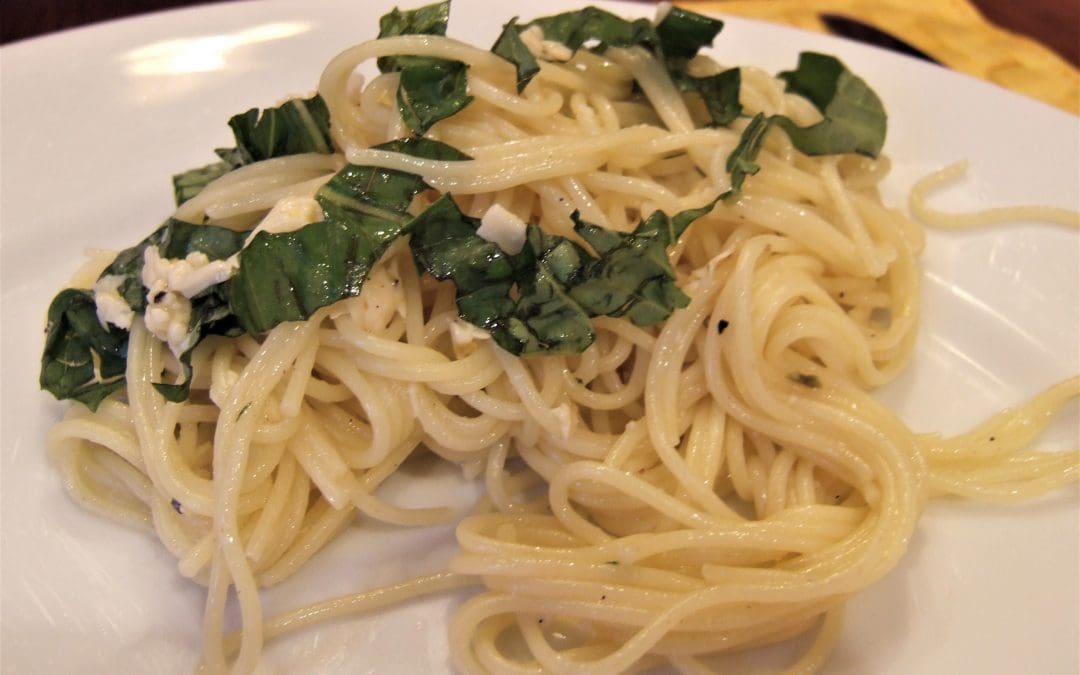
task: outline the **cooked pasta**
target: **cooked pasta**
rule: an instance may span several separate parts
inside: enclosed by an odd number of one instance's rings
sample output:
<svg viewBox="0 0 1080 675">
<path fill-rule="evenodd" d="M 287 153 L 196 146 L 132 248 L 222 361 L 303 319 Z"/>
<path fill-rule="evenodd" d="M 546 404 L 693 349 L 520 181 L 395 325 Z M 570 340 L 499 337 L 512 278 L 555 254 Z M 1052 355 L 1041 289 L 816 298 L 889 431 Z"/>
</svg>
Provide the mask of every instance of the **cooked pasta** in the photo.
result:
<svg viewBox="0 0 1080 675">
<path fill-rule="evenodd" d="M 154 383 L 183 377 L 183 365 L 142 315 L 131 319 L 124 387 L 93 410 L 75 404 L 49 434 L 51 454 L 72 496 L 89 510 L 155 532 L 184 575 L 207 587 L 202 666 L 209 671 L 254 672 L 265 640 L 303 624 L 456 587 L 476 588 L 449 624 L 453 665 L 463 672 L 533 673 L 630 672 L 666 665 L 682 672 L 705 672 L 711 657 L 816 631 L 816 639 L 791 672 L 812 672 L 824 663 L 841 630 L 845 601 L 883 577 L 903 555 L 928 499 L 946 494 L 993 501 L 1032 498 L 1077 480 L 1078 454 L 1029 450 L 1034 434 L 1080 392 L 1077 377 L 955 439 L 915 433 L 869 393 L 901 372 L 912 353 L 919 316 L 921 228 L 878 196 L 889 160 L 848 153 L 808 156 L 779 128 L 766 133 L 753 176 L 737 187 L 728 162 L 755 115 L 784 116 L 803 128 L 823 119 L 811 101 L 786 91 L 784 81 L 751 67 L 741 67 L 740 116 L 727 126 L 711 125 L 700 99 L 679 89 L 655 52 L 632 46 L 563 52 L 535 32 L 522 38 L 540 60 L 536 76 L 519 93 L 512 64 L 490 52 L 440 35 L 402 35 L 365 42 L 338 55 L 323 72 L 317 89 L 328 110 L 334 153 L 279 156 L 229 171 L 179 207 L 175 219 L 245 230 L 293 229 L 324 217 L 312 198 L 343 166 L 360 165 L 419 175 L 428 186 L 410 205 L 410 217 L 449 193 L 465 217 L 480 219 L 497 206 L 521 222 L 581 243 L 570 215 L 623 234 L 656 211 L 673 214 L 714 204 L 668 249 L 668 260 L 688 301 L 655 326 L 616 316 L 593 317 L 594 340 L 582 352 L 517 356 L 460 316 L 455 285 L 424 273 L 404 237 L 394 241 L 368 274 L 360 292 L 260 335 L 209 335 L 190 352 L 190 393 L 184 401 L 167 401 Z M 376 491 L 407 459 L 430 452 L 484 484 L 485 498 L 456 528 L 459 551 L 446 572 L 268 618 L 260 610 L 259 591 L 288 577 L 352 522 L 355 514 L 403 527 L 452 522 L 461 516 L 448 508 L 403 508 L 381 498 Z M 411 133 L 398 107 L 401 71 L 364 76 L 374 58 L 420 56 L 467 64 L 468 106 L 432 125 L 425 135 L 463 152 L 470 159 L 433 159 L 375 146 Z M 79 273 L 72 286 L 89 289 L 110 260 L 102 258 Z M 696 56 L 686 68 L 697 78 L 725 70 L 707 56 Z M 236 595 L 243 630 L 226 636 L 226 604 Z M 913 204 L 919 217 L 940 221 L 919 197 Z"/>
</svg>

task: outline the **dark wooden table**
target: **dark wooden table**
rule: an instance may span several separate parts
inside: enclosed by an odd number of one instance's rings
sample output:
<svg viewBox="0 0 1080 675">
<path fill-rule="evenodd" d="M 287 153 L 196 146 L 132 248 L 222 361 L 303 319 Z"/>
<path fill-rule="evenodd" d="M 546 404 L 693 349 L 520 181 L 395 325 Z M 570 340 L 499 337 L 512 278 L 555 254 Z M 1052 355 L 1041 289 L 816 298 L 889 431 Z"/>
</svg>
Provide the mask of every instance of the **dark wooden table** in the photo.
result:
<svg viewBox="0 0 1080 675">
<path fill-rule="evenodd" d="M 76 26 L 163 9 L 226 1 L 230 0 L 51 0 L 47 2 L 34 2 L 27 0 L 8 0 L 0 9 L 0 44 Z M 988 19 L 1007 29 L 1033 37 L 1057 52 L 1080 68 L 1080 0 L 973 0 Z"/>
</svg>

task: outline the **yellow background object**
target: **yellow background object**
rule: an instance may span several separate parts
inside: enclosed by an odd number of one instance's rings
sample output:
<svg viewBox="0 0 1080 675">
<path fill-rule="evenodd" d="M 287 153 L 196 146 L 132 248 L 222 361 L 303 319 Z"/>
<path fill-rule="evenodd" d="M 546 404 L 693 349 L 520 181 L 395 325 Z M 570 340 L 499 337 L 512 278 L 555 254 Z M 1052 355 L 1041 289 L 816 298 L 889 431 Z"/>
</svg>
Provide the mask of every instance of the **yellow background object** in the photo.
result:
<svg viewBox="0 0 1080 675">
<path fill-rule="evenodd" d="M 876 27 L 916 47 L 950 68 L 981 78 L 1056 106 L 1074 114 L 1080 114 L 1080 71 L 1048 48 L 1034 40 L 1003 29 L 989 22 L 975 7 L 965 0 L 928 0 L 924 2 L 905 0 L 684 0 L 676 4 L 695 11 L 751 17 L 820 32 L 828 32 L 819 14 L 842 15 Z"/>
</svg>

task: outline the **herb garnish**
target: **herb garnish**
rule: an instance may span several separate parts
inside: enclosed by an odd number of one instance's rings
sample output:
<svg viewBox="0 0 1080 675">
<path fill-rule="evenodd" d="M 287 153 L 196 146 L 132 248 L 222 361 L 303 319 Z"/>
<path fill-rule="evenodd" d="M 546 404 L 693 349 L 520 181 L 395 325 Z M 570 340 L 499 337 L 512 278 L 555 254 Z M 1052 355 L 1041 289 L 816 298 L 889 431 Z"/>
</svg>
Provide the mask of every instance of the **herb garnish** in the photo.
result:
<svg viewBox="0 0 1080 675">
<path fill-rule="evenodd" d="M 220 148 L 215 150 L 221 161 L 184 172 L 173 177 L 174 193 L 177 206 L 196 195 L 211 181 L 238 167 L 265 159 L 309 152 L 328 154 L 333 152 L 329 126 L 329 112 L 322 98 L 316 95 L 308 99 L 294 98 L 275 108 L 260 110 L 253 108 L 232 117 L 228 122 L 237 145 L 233 148 Z"/>
<path fill-rule="evenodd" d="M 655 56 L 661 61 L 680 90 L 699 94 L 705 103 L 713 126 L 726 126 L 742 112 L 737 98 L 741 79 L 737 68 L 713 76 L 697 77 L 687 74 L 687 62 L 703 48 L 710 45 L 723 26 L 722 21 L 674 6 L 656 26 L 647 19 L 628 20 L 596 7 L 587 7 L 582 9 L 536 19 L 524 25 L 518 24 L 516 18 L 505 25 L 492 51 L 516 65 L 518 91 L 522 90 L 539 70 L 539 66 L 520 38 L 521 32 L 535 26 L 542 30 L 544 39 L 562 44 L 573 52 L 585 48 L 600 54 L 612 47 L 641 47 Z"/>
<path fill-rule="evenodd" d="M 141 281 L 144 252 L 153 245 L 163 258 L 176 259 L 196 251 L 215 261 L 238 255 L 238 273 L 191 298 L 190 345 L 209 335 L 262 334 L 282 322 L 307 319 L 316 309 L 359 294 L 368 273 L 394 240 L 407 235 L 419 269 L 456 284 L 460 317 L 491 332 L 497 343 L 515 355 L 579 352 L 593 342 L 592 316 L 625 316 L 640 326 L 658 323 L 689 301 L 677 286 L 666 252 L 692 221 L 708 212 L 716 202 L 671 216 L 656 211 L 630 234 L 610 231 L 572 216 L 575 230 L 586 246 L 528 225 L 525 248 L 511 256 L 476 234 L 477 221 L 462 214 L 448 194 L 417 215 L 409 211 L 415 197 L 429 187 L 418 175 L 376 167 L 347 165 L 316 193 L 325 218 L 285 234 L 260 233 L 244 248 L 249 233 L 169 219 L 145 240 L 119 254 L 103 274 L 121 277 L 117 292 L 136 314 L 146 311 L 146 291 Z M 594 7 L 539 19 L 523 26 L 511 20 L 492 50 L 517 65 L 518 89 L 524 88 L 539 67 L 520 39 L 521 29 L 540 25 L 546 38 L 576 49 L 639 46 L 661 59 L 679 88 L 701 94 L 714 124 L 728 124 L 740 115 L 738 69 L 696 79 L 685 72 L 687 61 L 715 38 L 722 26 L 720 21 L 675 8 L 656 26 L 645 20 L 627 21 Z M 758 168 L 755 160 L 770 126 L 779 125 L 806 154 L 858 153 L 876 157 L 885 139 L 885 114 L 877 95 L 833 57 L 803 53 L 796 70 L 780 74 L 791 91 L 806 97 L 823 112 L 823 121 L 802 129 L 784 116 L 754 116 L 727 162 L 733 189 L 721 197 L 731 198 Z M 92 409 L 123 386 L 129 333 L 99 320 L 92 291 L 66 288 L 50 304 L 39 384 L 57 397 L 79 400 Z M 253 109 L 229 119 L 237 147 L 216 150 L 222 161 L 178 175 L 174 180 L 178 203 L 195 195 L 213 178 L 247 163 L 295 153 L 332 151 L 329 114 L 320 96 L 261 111 Z M 468 104 L 464 63 L 400 55 L 379 60 L 379 67 L 403 74 L 398 96 L 406 122 L 417 134 Z M 449 5 L 447 1 L 408 12 L 394 11 L 380 21 L 380 35 L 445 34 Z M 447 161 L 467 161 L 468 157 L 450 146 L 421 137 L 394 140 L 380 149 Z M 154 385 L 172 401 L 188 397 L 190 349 L 181 356 L 182 383 Z M 821 386 L 816 377 L 795 373 L 794 381 L 809 387 Z"/>
<path fill-rule="evenodd" d="M 616 232 L 585 222 L 574 212 L 575 231 L 585 240 L 597 255 L 561 236 L 548 234 L 535 225 L 528 225 L 525 245 L 520 252 L 511 256 L 475 233 L 479 222 L 462 214 L 450 197 L 445 195 L 412 222 L 412 249 L 419 268 L 439 279 L 451 279 L 457 288 L 457 303 L 462 319 L 490 331 L 498 345 L 517 355 L 582 352 L 596 337 L 589 318 L 597 316 L 626 316 L 637 325 L 653 325 L 666 319 L 675 308 L 687 306 L 688 298 L 677 288 L 666 250 L 695 219 L 709 212 L 714 204 L 678 213 L 673 218 L 656 211 L 630 234 Z"/>
<path fill-rule="evenodd" d="M 737 147 L 728 160 L 727 168 L 731 174 L 731 189 L 723 198 L 729 199 L 737 196 L 747 175 L 754 175 L 759 169 L 755 160 L 769 128 L 774 125 L 781 127 L 787 134 L 796 148 L 809 156 L 854 153 L 877 158 L 886 138 L 887 116 L 881 100 L 865 82 L 850 71 L 836 57 L 810 52 L 800 54 L 797 70 L 780 73 L 779 77 L 787 82 L 786 90 L 807 98 L 823 114 L 823 120 L 807 127 L 800 127 L 791 119 L 782 115 L 766 116 L 760 112 L 744 130 Z"/>
<path fill-rule="evenodd" d="M 401 72 L 397 95 L 398 109 L 406 125 L 416 134 L 423 134 L 438 121 L 452 115 L 467 106 L 472 99 L 467 92 L 467 64 L 451 60 L 407 55 L 381 58 L 376 61 L 381 72 Z M 449 16 L 450 1 L 446 1 L 403 12 L 396 8 L 380 19 L 379 38 L 412 34 L 445 35 Z"/>
</svg>

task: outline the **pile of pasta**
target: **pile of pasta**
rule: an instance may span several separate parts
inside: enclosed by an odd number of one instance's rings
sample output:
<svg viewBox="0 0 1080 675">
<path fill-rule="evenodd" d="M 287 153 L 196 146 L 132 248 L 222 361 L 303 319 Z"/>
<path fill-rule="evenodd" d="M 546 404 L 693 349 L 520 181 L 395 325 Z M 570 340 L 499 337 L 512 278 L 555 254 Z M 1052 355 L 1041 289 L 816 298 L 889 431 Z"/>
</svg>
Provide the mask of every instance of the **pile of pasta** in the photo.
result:
<svg viewBox="0 0 1080 675">
<path fill-rule="evenodd" d="M 208 587 L 202 666 L 211 671 L 253 672 L 266 639 L 313 621 L 457 587 L 476 587 L 448 626 L 454 666 L 464 672 L 626 672 L 664 666 L 700 673 L 711 657 L 808 633 L 815 636 L 793 669 L 810 672 L 825 662 L 840 630 L 845 601 L 883 577 L 903 555 L 928 498 L 947 494 L 1006 501 L 1036 496 L 1077 479 L 1078 454 L 1029 451 L 1030 440 L 1080 388 L 1073 379 L 957 438 L 915 434 L 868 392 L 896 377 L 911 356 L 919 316 L 921 228 L 878 195 L 889 161 L 853 155 L 810 157 L 797 151 L 783 132 L 774 129 L 738 199 L 724 200 L 690 226 L 668 255 L 689 303 L 654 328 L 611 317 L 594 318 L 596 340 L 582 354 L 517 357 L 459 318 L 452 284 L 419 274 L 405 242 L 395 243 L 375 267 L 361 293 L 260 337 L 211 337 L 196 347 L 190 400 L 169 403 L 153 388 L 150 375 L 177 368 L 174 358 L 137 318 L 132 327 L 124 392 L 91 411 L 75 405 L 50 433 L 51 453 L 72 494 L 90 510 L 154 531 L 188 577 Z M 328 65 L 317 88 L 329 108 L 336 154 L 281 157 L 231 171 L 179 208 L 179 219 L 251 228 L 281 201 L 308 197 L 346 162 L 407 170 L 432 185 L 420 202 L 451 192 L 464 214 L 479 218 L 495 204 L 551 233 L 576 239 L 569 214 L 623 232 L 657 209 L 670 214 L 708 204 L 732 187 L 725 165 L 748 119 L 713 129 L 652 56 L 639 49 L 579 50 L 569 61 L 541 60 L 539 73 L 520 94 L 507 61 L 451 38 L 418 34 L 371 41 L 344 51 Z M 455 521 L 459 552 L 445 572 L 268 618 L 260 611 L 259 590 L 286 579 L 360 515 L 403 527 Z M 426 134 L 467 153 L 471 159 L 447 163 L 370 148 L 408 134 L 395 105 L 398 73 L 361 77 L 371 59 L 404 53 L 466 62 L 472 104 Z M 485 497 L 471 514 L 394 506 L 377 490 L 410 456 L 431 452 L 483 483 Z M 804 126 L 821 116 L 770 74 L 744 66 L 740 101 L 746 113 L 784 114 Z M 226 636 L 226 609 L 235 594 L 243 629 Z M 107 260 L 101 259 L 72 282 L 88 288 Z M 692 66 L 705 75 L 721 67 L 700 55 Z"/>
</svg>

